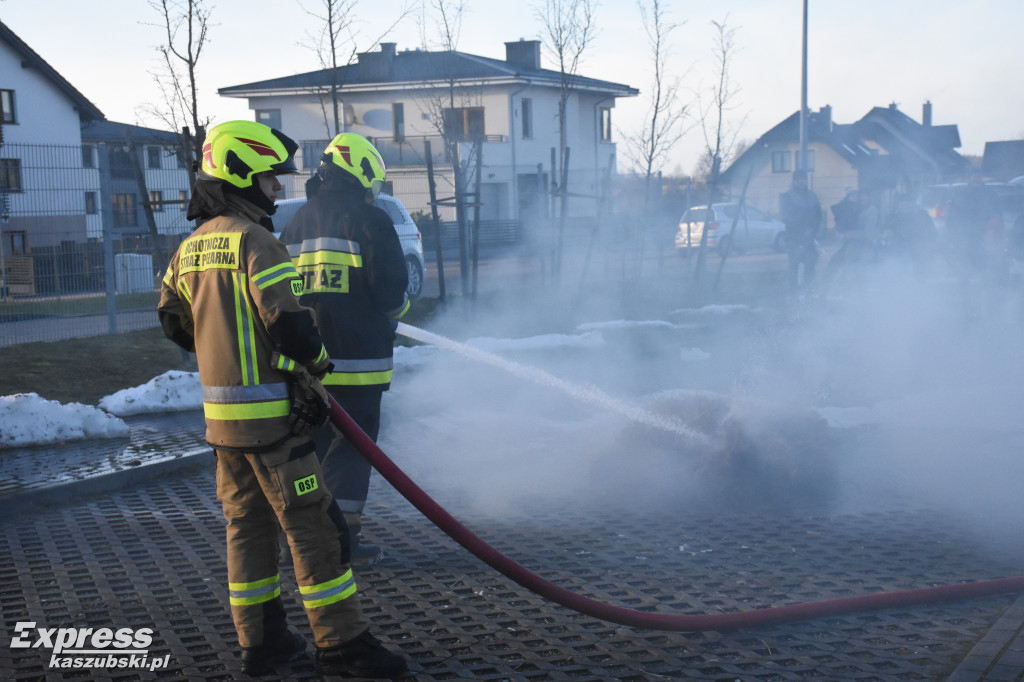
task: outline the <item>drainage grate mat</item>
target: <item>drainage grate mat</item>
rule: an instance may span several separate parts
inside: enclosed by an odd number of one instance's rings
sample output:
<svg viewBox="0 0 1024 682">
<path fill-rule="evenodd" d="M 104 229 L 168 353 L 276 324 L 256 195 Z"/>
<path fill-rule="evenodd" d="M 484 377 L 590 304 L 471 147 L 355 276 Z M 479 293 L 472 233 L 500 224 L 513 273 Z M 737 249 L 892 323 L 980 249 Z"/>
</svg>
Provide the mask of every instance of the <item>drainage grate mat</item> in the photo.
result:
<svg viewBox="0 0 1024 682">
<path fill-rule="evenodd" d="M 0 464 L 3 474 L 0 484 L 0 499 L 14 497 L 26 492 L 40 491 L 58 486 L 93 480 L 109 475 L 138 470 L 142 467 L 211 451 L 205 440 L 205 426 L 201 409 L 182 412 L 132 416 L 123 419 L 130 427 L 131 437 L 106 439 L 91 439 L 0 450 Z"/>
<path fill-rule="evenodd" d="M 372 567 L 356 569 L 364 608 L 378 637 L 411 658 L 416 680 L 945 680 L 1015 600 L 1009 596 L 848 615 L 728 632 L 672 633 L 626 628 L 582 615 L 548 602 L 494 572 L 439 531 L 375 474 L 363 532 L 386 547 L 386 559 Z M 451 511 L 483 539 L 550 581 L 600 600 L 630 608 L 694 614 L 741 610 L 875 592 L 1016 575 L 1020 564 L 976 544 L 971 533 L 933 512 L 886 513 L 818 518 L 631 514 L 569 509 L 517 516 L 472 516 L 455 502 Z M 35 621 L 38 627 L 152 627 L 151 658 L 169 656 L 169 668 L 159 673 L 124 670 L 52 671 L 40 650 L 0 648 L 0 677 L 6 680 L 227 680 L 241 678 L 234 633 L 227 604 L 223 524 L 210 470 L 167 478 L 141 487 L 6 517 L 0 527 L 0 602 L 7 634 L 18 621 Z M 312 641 L 288 566 L 284 566 L 285 600 L 292 625 Z M 310 657 L 263 679 L 316 680 Z"/>
</svg>

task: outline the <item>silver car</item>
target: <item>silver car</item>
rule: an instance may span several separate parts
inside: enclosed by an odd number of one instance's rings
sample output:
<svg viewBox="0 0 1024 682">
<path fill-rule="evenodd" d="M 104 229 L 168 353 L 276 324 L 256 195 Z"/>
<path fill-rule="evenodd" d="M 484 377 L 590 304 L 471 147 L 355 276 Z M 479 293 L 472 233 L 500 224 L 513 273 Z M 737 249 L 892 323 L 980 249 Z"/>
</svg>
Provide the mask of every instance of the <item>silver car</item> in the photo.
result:
<svg viewBox="0 0 1024 682">
<path fill-rule="evenodd" d="M 693 206 L 683 214 L 678 226 L 675 243 L 677 249 L 699 248 L 706 228 L 707 232 L 706 248 L 717 250 L 720 254 L 769 250 L 780 252 L 785 250 L 785 227 L 782 222 L 774 219 L 758 208 L 748 205 L 741 207 L 736 202 L 712 203 L 710 212 L 706 206 Z M 735 221 L 735 230 L 730 234 Z"/>
<path fill-rule="evenodd" d="M 425 265 L 422 246 L 422 237 L 417 226 L 399 199 L 390 195 L 381 193 L 375 198 L 375 205 L 385 211 L 391 219 L 398 234 L 404 252 L 408 273 L 409 282 L 407 292 L 410 298 L 415 299 L 421 295 L 424 281 Z"/>
<path fill-rule="evenodd" d="M 417 226 L 398 198 L 382 193 L 375 200 L 375 205 L 386 212 L 393 222 L 401 243 L 407 267 L 409 283 L 406 291 L 411 299 L 415 299 L 421 295 L 424 281 L 425 265 L 422 246 L 422 238 Z M 306 201 L 305 197 L 278 201 L 277 208 L 272 218 L 278 234 Z"/>
</svg>

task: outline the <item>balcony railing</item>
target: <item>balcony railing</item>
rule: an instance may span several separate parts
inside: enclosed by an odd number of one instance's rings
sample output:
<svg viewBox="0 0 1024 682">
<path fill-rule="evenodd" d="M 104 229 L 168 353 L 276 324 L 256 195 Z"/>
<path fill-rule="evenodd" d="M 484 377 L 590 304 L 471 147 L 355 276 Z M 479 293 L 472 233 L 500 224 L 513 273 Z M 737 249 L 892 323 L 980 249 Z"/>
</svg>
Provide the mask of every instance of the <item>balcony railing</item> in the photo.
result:
<svg viewBox="0 0 1024 682">
<path fill-rule="evenodd" d="M 370 140 L 380 153 L 387 167 L 425 166 L 427 162 L 426 157 L 426 141 L 430 142 L 432 160 L 434 164 L 445 164 L 450 163 L 443 137 L 439 135 L 430 136 L 407 136 L 400 139 L 392 137 L 371 137 Z M 503 143 L 507 138 L 502 135 L 485 135 L 480 138 L 486 143 Z M 472 145 L 475 140 L 468 139 L 458 141 L 464 145 Z"/>
</svg>

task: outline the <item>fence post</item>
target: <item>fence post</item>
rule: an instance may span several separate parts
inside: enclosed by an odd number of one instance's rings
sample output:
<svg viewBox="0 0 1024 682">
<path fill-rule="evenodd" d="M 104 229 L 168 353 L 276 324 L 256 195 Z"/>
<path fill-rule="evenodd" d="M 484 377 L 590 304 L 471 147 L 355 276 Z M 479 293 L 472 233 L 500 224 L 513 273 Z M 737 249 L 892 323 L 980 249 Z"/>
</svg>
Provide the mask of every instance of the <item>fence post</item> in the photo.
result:
<svg viewBox="0 0 1024 682">
<path fill-rule="evenodd" d="M 100 199 L 104 246 L 104 259 L 106 303 L 109 333 L 117 333 L 116 293 L 115 284 L 115 272 L 113 248 L 113 209 L 112 205 L 109 151 L 105 142 L 100 141 L 98 145 L 98 165 L 100 184 Z"/>
<path fill-rule="evenodd" d="M 435 247 L 439 289 L 439 300 L 444 303 L 446 296 L 443 252 L 441 240 L 441 224 L 437 207 L 436 186 L 434 175 L 431 145 L 430 140 L 425 140 L 424 143 L 430 198 L 431 213 L 435 234 Z"/>
</svg>

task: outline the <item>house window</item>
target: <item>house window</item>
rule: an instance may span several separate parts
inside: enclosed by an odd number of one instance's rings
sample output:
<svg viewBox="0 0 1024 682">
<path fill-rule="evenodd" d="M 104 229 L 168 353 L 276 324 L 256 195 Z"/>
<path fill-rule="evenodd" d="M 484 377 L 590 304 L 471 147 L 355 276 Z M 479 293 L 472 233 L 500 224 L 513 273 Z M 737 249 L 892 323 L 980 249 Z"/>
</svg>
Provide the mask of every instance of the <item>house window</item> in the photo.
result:
<svg viewBox="0 0 1024 682">
<path fill-rule="evenodd" d="M 403 141 L 405 136 L 404 113 L 404 104 L 400 103 L 392 103 L 394 141 Z"/>
<path fill-rule="evenodd" d="M 523 98 L 521 101 L 521 114 L 522 136 L 523 139 L 533 139 L 532 113 L 532 99 L 528 98 Z"/>
<path fill-rule="evenodd" d="M 812 171 L 815 169 L 815 154 L 813 149 L 807 149 L 807 165 L 805 170 Z M 799 161 L 800 153 L 797 149 L 794 153 L 794 167 L 797 168 L 800 166 Z"/>
<path fill-rule="evenodd" d="M 256 121 L 272 128 L 280 130 L 281 128 L 281 109 L 270 109 L 268 110 L 255 110 Z"/>
<path fill-rule="evenodd" d="M 790 156 L 788 151 L 776 151 L 771 154 L 772 168 L 772 173 L 782 173 L 789 172 L 793 169 L 790 164 Z"/>
<path fill-rule="evenodd" d="M 22 256 L 27 255 L 26 240 L 26 233 L 23 230 L 3 233 L 4 243 L 4 251 L 7 255 L 16 256 Z"/>
<path fill-rule="evenodd" d="M 444 109 L 444 127 L 447 135 L 453 140 L 474 140 L 482 138 L 485 134 L 484 129 L 484 109 L 480 107 L 470 107 L 466 108 Z"/>
<path fill-rule="evenodd" d="M 96 168 L 96 148 L 92 145 L 82 145 L 82 162 L 83 168 Z"/>
<path fill-rule="evenodd" d="M 133 159 L 126 147 L 110 147 L 109 152 L 110 170 L 112 178 L 125 179 L 134 179 L 135 175 Z"/>
<path fill-rule="evenodd" d="M 7 192 L 22 192 L 24 189 L 22 184 L 21 165 L 21 159 L 13 158 L 8 158 L 4 159 L 0 159 L 0 190 Z"/>
<path fill-rule="evenodd" d="M 179 202 L 180 210 L 183 211 L 187 210 L 188 202 L 189 201 L 187 192 L 183 190 L 179 190 Z"/>
<path fill-rule="evenodd" d="M 85 208 L 86 214 L 93 215 L 98 213 L 97 194 L 95 191 L 88 191 L 84 193 L 85 197 Z"/>
<path fill-rule="evenodd" d="M 136 225 L 135 206 L 135 195 L 131 193 L 115 193 L 111 195 L 113 223 L 115 228 L 131 227 Z"/>
<path fill-rule="evenodd" d="M 152 212 L 161 212 L 164 210 L 162 196 L 162 191 L 149 191 L 149 202 Z"/>
<path fill-rule="evenodd" d="M 306 141 L 302 143 L 302 167 L 305 169 L 314 170 L 320 166 L 322 157 L 327 147 L 330 143 L 330 140 Z"/>
<path fill-rule="evenodd" d="M 611 108 L 600 108 L 600 140 L 604 142 L 610 142 L 612 138 L 611 117 Z"/>
<path fill-rule="evenodd" d="M 162 167 L 161 158 L 161 148 L 153 146 L 146 146 L 147 162 L 147 168 L 152 169 L 159 169 Z"/>
<path fill-rule="evenodd" d="M 0 122 L 7 124 L 12 124 L 17 123 L 14 105 L 14 91 L 4 89 L 0 91 Z"/>
</svg>

